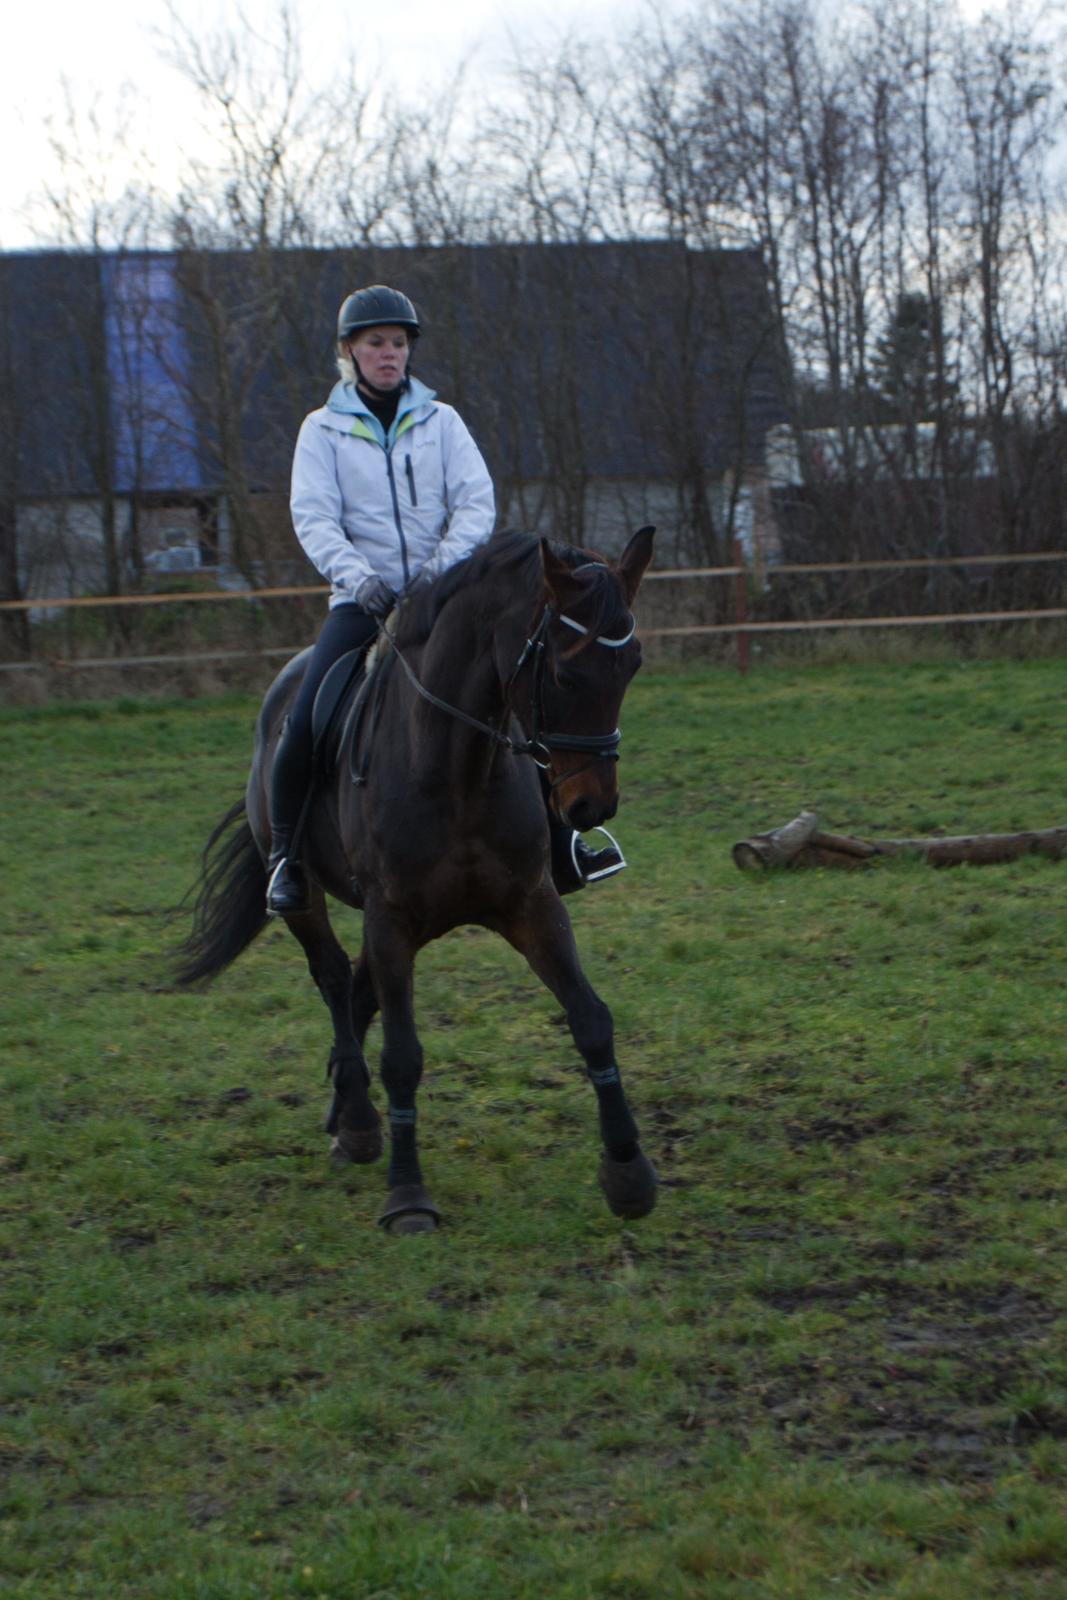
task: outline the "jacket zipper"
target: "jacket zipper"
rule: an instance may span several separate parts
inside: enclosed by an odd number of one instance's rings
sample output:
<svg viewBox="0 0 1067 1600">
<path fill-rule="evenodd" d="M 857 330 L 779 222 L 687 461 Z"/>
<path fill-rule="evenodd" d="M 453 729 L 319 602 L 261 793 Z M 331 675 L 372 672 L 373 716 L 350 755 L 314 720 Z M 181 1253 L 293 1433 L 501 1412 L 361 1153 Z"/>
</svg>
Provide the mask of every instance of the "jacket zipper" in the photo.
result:
<svg viewBox="0 0 1067 1600">
<path fill-rule="evenodd" d="M 409 452 L 405 458 L 405 467 L 409 488 L 410 499 L 413 507 L 417 507 L 418 503 L 415 482 L 412 459 Z"/>
<path fill-rule="evenodd" d="M 410 572 L 406 540 L 403 529 L 393 465 L 391 448 L 386 447 L 385 454 L 394 518 L 399 540 L 405 587 L 410 583 Z"/>
</svg>

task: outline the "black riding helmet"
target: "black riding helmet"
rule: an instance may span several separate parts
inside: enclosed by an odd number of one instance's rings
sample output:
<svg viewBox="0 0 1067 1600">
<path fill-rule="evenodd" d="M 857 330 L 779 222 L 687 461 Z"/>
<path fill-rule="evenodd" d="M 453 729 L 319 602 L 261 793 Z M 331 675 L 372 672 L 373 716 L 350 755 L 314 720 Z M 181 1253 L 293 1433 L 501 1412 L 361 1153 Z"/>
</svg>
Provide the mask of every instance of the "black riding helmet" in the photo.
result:
<svg viewBox="0 0 1067 1600">
<path fill-rule="evenodd" d="M 411 300 L 401 292 L 383 285 L 373 285 L 353 292 L 343 302 L 338 313 L 338 340 L 346 340 L 356 333 L 375 326 L 394 325 L 406 328 L 412 341 L 418 338 L 421 330 L 417 312 Z"/>
</svg>

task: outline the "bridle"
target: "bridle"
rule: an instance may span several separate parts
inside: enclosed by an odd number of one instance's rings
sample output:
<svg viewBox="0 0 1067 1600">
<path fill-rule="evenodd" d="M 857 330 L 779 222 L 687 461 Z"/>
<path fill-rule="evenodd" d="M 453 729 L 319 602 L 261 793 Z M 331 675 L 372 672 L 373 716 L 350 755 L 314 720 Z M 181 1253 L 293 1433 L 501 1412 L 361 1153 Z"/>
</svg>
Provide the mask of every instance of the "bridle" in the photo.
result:
<svg viewBox="0 0 1067 1600">
<path fill-rule="evenodd" d="M 528 662 L 532 662 L 532 733 L 527 740 L 515 740 L 498 727 L 477 718 L 435 695 L 423 685 L 398 647 L 394 636 L 383 621 L 381 629 L 409 680 L 420 696 L 440 710 L 491 738 L 510 753 L 529 756 L 543 772 L 550 767 L 552 749 L 588 754 L 589 760 L 551 780 L 550 787 L 554 788 L 602 760 L 618 760 L 621 731 L 617 728 L 606 734 L 568 734 L 545 731 L 542 726 L 547 634 L 554 620 L 588 637 L 590 629 L 546 604 L 537 625 L 528 636 L 505 686 L 502 724 L 511 713 L 513 693 L 520 675 Z M 618 639 L 595 635 L 592 641 L 610 649 L 621 648 L 630 642 L 636 630 L 636 623 L 631 615 L 629 630 Z"/>
<path fill-rule="evenodd" d="M 588 755 L 590 759 L 548 782 L 552 790 L 601 760 L 618 760 L 621 731 L 617 728 L 606 734 L 567 734 L 543 730 L 547 630 L 555 620 L 588 637 L 590 629 L 546 604 L 537 626 L 528 638 L 505 688 L 505 709 L 510 708 L 512 693 L 518 676 L 527 661 L 532 659 L 532 729 L 527 748 L 517 753 L 528 753 L 540 769 L 545 772 L 551 765 L 551 750 L 570 751 Z M 631 616 L 629 630 L 618 640 L 595 634 L 594 642 L 609 648 L 621 648 L 633 638 L 636 624 Z"/>
</svg>

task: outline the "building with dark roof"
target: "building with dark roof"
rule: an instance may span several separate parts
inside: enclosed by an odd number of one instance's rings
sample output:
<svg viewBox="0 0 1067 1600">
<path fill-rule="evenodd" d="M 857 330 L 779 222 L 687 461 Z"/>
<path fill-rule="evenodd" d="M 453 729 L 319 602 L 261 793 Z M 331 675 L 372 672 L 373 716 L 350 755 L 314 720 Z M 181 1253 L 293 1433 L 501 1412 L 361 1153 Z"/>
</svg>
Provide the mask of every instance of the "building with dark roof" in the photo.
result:
<svg viewBox="0 0 1067 1600">
<path fill-rule="evenodd" d="M 309 575 L 288 525 L 286 502 L 292 448 L 302 416 L 323 402 L 334 379 L 335 308 L 353 286 L 376 281 L 397 284 L 415 300 L 425 328 L 415 354 L 418 374 L 460 410 L 483 450 L 497 485 L 500 519 L 613 553 L 636 524 L 659 524 L 661 563 L 728 559 L 734 527 L 759 522 L 766 432 L 786 419 L 783 375 L 760 257 L 753 251 L 698 252 L 672 242 L 623 244 L 483 246 L 417 249 L 241 253 L 19 254 L 0 256 L 0 532 L 6 593 L 119 592 L 154 568 L 208 565 L 232 582 L 291 581 Z"/>
</svg>

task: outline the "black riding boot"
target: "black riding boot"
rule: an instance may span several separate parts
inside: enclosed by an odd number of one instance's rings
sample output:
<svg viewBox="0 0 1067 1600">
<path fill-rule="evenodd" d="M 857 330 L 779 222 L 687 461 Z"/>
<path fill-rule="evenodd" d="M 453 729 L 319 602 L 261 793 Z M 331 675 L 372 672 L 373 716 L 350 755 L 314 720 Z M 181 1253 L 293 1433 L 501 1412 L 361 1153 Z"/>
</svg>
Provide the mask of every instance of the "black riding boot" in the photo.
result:
<svg viewBox="0 0 1067 1600">
<path fill-rule="evenodd" d="M 618 845 L 613 841 L 608 845 L 599 849 L 594 849 L 587 845 L 579 834 L 571 842 L 578 869 L 584 883 L 590 883 L 616 874 L 624 869 L 627 864 Z"/>
<path fill-rule="evenodd" d="M 292 827 L 273 825 L 271 850 L 267 865 L 268 877 L 266 904 L 269 915 L 300 913 L 310 909 L 311 899 L 307 875 L 300 863 L 292 857 Z"/>
<path fill-rule="evenodd" d="M 550 810 L 549 815 L 553 878 L 557 891 L 563 895 L 584 887 L 588 883 L 612 876 L 624 869 L 626 865 L 623 855 L 614 841 L 604 848 L 592 849 L 574 829 L 563 823 Z"/>
<path fill-rule="evenodd" d="M 310 888 L 307 875 L 297 858 L 301 841 L 293 839 L 304 807 L 311 778 L 308 761 L 300 739 L 294 739 L 290 723 L 287 719 L 275 756 L 270 797 L 271 847 L 267 866 L 268 876 L 266 907 L 269 915 L 300 913 L 311 908 Z"/>
</svg>

